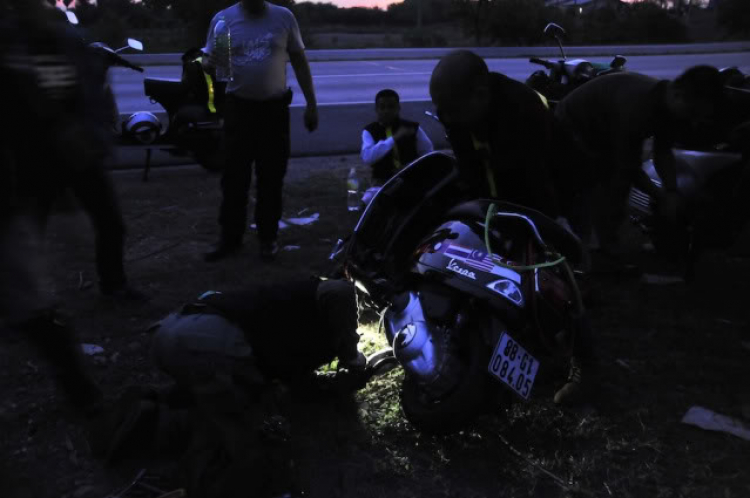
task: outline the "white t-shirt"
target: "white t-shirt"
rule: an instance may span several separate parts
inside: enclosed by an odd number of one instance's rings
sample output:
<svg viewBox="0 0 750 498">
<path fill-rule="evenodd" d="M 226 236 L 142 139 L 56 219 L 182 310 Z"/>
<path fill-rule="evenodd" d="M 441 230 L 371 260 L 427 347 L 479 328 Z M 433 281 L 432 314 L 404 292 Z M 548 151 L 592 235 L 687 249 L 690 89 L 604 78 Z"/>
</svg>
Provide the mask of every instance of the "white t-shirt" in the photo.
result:
<svg viewBox="0 0 750 498">
<path fill-rule="evenodd" d="M 286 65 L 289 60 L 289 53 L 303 52 L 304 48 L 298 24 L 292 12 L 285 8 L 265 1 L 266 10 L 258 17 L 253 17 L 238 3 L 217 13 L 211 22 L 204 52 L 212 54 L 215 40 L 214 29 L 219 19 L 223 19 L 230 30 L 231 42 L 231 68 L 233 80 L 228 83 L 227 92 L 246 99 L 263 100 L 279 97 L 286 91 Z"/>
</svg>

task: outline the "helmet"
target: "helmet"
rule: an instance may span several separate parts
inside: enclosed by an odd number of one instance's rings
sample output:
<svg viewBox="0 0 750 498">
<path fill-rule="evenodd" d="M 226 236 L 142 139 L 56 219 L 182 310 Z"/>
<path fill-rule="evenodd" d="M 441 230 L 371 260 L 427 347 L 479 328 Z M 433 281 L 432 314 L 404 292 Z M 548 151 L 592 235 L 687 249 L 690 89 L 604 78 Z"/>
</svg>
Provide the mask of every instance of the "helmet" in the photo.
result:
<svg viewBox="0 0 750 498">
<path fill-rule="evenodd" d="M 147 145 L 152 143 L 161 135 L 162 125 L 158 118 L 152 112 L 141 111 L 133 114 L 128 118 L 124 124 L 123 129 L 125 135 L 134 139 L 142 144 Z"/>
</svg>

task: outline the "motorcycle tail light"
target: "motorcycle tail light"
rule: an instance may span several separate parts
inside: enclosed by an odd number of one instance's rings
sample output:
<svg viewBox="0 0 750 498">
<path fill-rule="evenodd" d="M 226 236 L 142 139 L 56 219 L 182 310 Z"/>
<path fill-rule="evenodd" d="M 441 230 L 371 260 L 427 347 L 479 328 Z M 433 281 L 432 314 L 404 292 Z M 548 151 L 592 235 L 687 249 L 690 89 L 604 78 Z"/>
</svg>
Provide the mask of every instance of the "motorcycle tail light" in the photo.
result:
<svg viewBox="0 0 750 498">
<path fill-rule="evenodd" d="M 525 302 L 523 295 L 520 288 L 516 283 L 506 279 L 501 279 L 486 285 L 489 289 L 509 300 L 517 306 L 522 307 L 524 306 Z"/>
</svg>

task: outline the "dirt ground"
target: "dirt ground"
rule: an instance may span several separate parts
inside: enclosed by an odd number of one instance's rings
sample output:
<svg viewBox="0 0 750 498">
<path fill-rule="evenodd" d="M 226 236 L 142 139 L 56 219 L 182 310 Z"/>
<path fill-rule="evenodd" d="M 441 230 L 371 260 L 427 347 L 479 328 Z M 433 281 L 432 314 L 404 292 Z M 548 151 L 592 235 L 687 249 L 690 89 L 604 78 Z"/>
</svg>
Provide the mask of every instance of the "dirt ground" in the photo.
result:
<svg viewBox="0 0 750 498">
<path fill-rule="evenodd" d="M 420 434 L 405 421 L 398 406 L 399 371 L 377 379 L 353 396 L 308 396 L 298 399 L 290 412 L 281 414 L 283 427 L 290 419 L 296 495 L 310 497 L 611 497 L 750 497 L 750 442 L 722 433 L 704 431 L 679 422 L 688 409 L 696 404 L 735 418 L 750 418 L 750 310 L 750 262 L 746 248 L 738 247 L 731 253 L 704 257 L 694 285 L 648 286 L 633 278 L 596 278 L 589 308 L 596 332 L 599 369 L 591 376 L 598 389 L 582 408 L 560 409 L 550 400 L 564 373 L 563 365 L 550 365 L 530 401 L 497 408 L 457 435 L 442 437 Z M 320 214 L 319 222 L 282 231 L 282 246 L 289 246 L 272 265 L 260 263 L 254 238 L 249 237 L 240 258 L 209 266 L 200 258 L 217 236 L 218 178 L 196 168 L 156 169 L 147 184 L 134 172 L 116 173 L 115 178 L 129 230 L 126 257 L 132 283 L 154 297 L 148 304 L 119 304 L 98 296 L 93 261 L 93 237 L 86 218 L 79 213 L 60 214 L 51 222 L 47 240 L 49 288 L 74 325 L 83 342 L 101 346 L 105 353 L 89 358 L 95 376 L 111 398 L 128 385 L 166 385 L 169 381 L 150 363 L 148 325 L 207 290 L 229 290 L 253 282 L 324 271 L 332 243 L 357 221 L 345 208 L 345 176 L 353 157 L 293 159 L 285 193 L 285 216 Z M 20 340 L 2 336 L 0 346 L 0 495 L 7 498 L 105 498 L 127 485 L 140 469 L 146 469 L 152 484 L 165 492 L 182 486 L 175 473 L 176 459 L 135 457 L 106 468 L 91 456 L 83 429 L 65 405 L 39 358 Z M 370 353 L 384 344 L 373 323 L 363 323 L 361 346 Z M 124 496 L 159 496 L 144 491 Z"/>
</svg>

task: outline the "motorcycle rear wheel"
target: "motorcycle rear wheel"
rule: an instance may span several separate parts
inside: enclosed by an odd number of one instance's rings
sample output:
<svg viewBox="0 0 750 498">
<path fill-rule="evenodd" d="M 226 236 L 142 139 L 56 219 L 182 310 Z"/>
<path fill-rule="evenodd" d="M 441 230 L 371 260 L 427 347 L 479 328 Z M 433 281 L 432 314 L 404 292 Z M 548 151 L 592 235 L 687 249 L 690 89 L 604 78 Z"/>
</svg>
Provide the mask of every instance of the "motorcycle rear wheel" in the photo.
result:
<svg viewBox="0 0 750 498">
<path fill-rule="evenodd" d="M 408 375 L 403 378 L 400 394 L 401 407 L 407 420 L 421 431 L 436 434 L 448 434 L 456 432 L 475 419 L 486 406 L 492 397 L 490 391 L 489 378 L 486 367 L 489 361 L 488 348 L 484 343 L 480 334 L 475 330 L 467 330 L 470 336 L 467 348 L 467 366 L 464 376 L 449 394 L 437 400 L 430 400 L 415 380 Z"/>
</svg>

